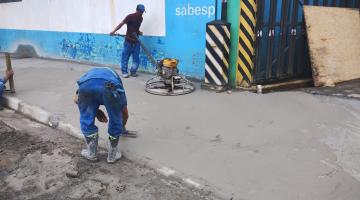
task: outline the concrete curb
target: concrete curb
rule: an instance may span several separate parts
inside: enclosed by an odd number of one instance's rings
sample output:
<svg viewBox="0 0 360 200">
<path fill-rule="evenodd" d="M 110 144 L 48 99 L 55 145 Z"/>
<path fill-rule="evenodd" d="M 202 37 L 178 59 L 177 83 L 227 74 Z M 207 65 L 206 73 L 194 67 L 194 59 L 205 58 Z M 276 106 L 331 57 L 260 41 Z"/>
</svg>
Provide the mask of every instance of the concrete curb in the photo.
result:
<svg viewBox="0 0 360 200">
<path fill-rule="evenodd" d="M 84 138 L 80 130 L 69 123 L 63 122 L 65 121 L 58 120 L 55 114 L 51 113 L 40 107 L 34 106 L 22 101 L 16 97 L 12 96 L 3 96 L 3 102 L 5 106 L 33 120 L 64 132 L 77 138 L 82 139 Z M 169 177 L 174 178 L 192 187 L 213 193 L 216 198 L 223 199 L 233 199 L 233 195 L 229 195 L 222 191 L 218 188 L 212 185 L 206 181 L 200 178 L 195 178 L 174 170 L 164 165 L 149 158 L 138 155 L 131 152 L 122 150 L 124 157 L 137 163 L 153 169 L 163 175 Z M 107 142 L 101 139 L 99 142 L 99 147 L 107 149 Z"/>
</svg>

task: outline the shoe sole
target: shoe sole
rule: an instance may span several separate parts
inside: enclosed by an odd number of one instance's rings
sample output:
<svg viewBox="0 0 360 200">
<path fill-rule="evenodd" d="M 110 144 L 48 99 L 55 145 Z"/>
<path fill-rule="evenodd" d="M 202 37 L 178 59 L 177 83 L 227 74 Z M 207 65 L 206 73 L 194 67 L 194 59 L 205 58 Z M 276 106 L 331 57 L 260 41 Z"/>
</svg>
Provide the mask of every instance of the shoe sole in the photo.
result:
<svg viewBox="0 0 360 200">
<path fill-rule="evenodd" d="M 117 159 L 115 161 L 111 161 L 107 160 L 108 165 L 109 164 L 113 164 L 120 160 L 121 158 Z"/>
<path fill-rule="evenodd" d="M 121 158 L 122 160 L 123 155 L 121 155 L 121 156 L 113 161 L 109 161 L 107 158 L 107 163 L 112 164 L 120 160 Z"/>
<path fill-rule="evenodd" d="M 97 156 L 95 157 L 90 158 L 92 157 L 88 157 L 82 154 L 82 153 L 80 154 L 81 156 L 82 157 L 87 160 L 92 161 L 97 161 L 98 160 Z"/>
<path fill-rule="evenodd" d="M 98 158 L 88 158 L 84 156 L 81 157 L 89 161 L 94 161 L 92 162 L 98 161 Z"/>
</svg>

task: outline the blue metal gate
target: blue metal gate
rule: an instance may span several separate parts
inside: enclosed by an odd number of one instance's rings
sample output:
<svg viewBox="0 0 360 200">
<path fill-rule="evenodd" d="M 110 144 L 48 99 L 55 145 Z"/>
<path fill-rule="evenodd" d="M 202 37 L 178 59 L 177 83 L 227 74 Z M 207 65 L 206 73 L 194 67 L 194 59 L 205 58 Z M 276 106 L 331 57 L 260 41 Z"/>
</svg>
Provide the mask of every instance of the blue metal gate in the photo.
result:
<svg viewBox="0 0 360 200">
<path fill-rule="evenodd" d="M 311 77 L 310 61 L 308 54 L 308 49 L 306 39 L 306 35 L 303 16 L 303 5 L 325 6 L 355 8 L 359 8 L 360 0 L 257 0 L 257 24 L 256 28 L 257 38 L 255 44 L 256 51 L 254 60 L 255 64 L 254 79 L 254 83 L 261 84 L 275 82 L 298 77 Z"/>
</svg>

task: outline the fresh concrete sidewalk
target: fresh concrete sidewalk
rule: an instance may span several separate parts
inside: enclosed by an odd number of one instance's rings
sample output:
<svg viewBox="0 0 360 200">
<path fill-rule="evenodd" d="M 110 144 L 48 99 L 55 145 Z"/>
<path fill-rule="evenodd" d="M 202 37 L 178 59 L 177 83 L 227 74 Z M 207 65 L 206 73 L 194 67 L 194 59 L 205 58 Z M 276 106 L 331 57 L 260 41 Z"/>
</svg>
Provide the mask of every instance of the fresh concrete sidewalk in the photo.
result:
<svg viewBox="0 0 360 200">
<path fill-rule="evenodd" d="M 144 82 L 151 76 L 142 74 L 137 78 L 124 79 L 124 83 L 127 94 L 130 114 L 128 129 L 139 131 L 139 139 L 121 139 L 121 149 L 130 155 L 135 155 L 164 167 L 162 172 L 172 174 L 171 169 L 185 177 L 191 177 L 186 181 L 199 183 L 201 188 L 207 186 L 228 197 L 232 196 L 236 199 L 260 200 L 265 199 L 283 200 L 294 199 L 321 199 L 325 200 L 346 199 L 358 200 L 360 195 L 360 102 L 333 98 L 314 96 L 300 92 L 287 92 L 259 95 L 246 92 L 235 92 L 231 95 L 224 93 L 214 93 L 198 89 L 195 93 L 183 96 L 173 97 L 156 96 L 148 94 L 144 91 Z M 79 115 L 76 106 L 72 100 L 77 87 L 76 81 L 90 66 L 57 61 L 34 59 L 13 59 L 13 66 L 15 73 L 16 97 L 23 102 L 22 107 L 33 105 L 58 116 L 62 122 L 74 126 L 73 132 L 79 133 Z M 99 124 L 102 139 L 107 139 L 106 126 Z M 5 62 L 0 59 L 0 65 Z"/>
</svg>

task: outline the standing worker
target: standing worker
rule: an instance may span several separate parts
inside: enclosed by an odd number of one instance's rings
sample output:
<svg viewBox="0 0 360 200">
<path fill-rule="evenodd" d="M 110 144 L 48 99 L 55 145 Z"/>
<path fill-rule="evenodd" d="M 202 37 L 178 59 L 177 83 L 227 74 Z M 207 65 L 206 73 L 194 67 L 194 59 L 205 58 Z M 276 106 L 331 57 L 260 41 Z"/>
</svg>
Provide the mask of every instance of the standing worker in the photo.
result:
<svg viewBox="0 0 360 200">
<path fill-rule="evenodd" d="M 14 74 L 12 70 L 7 70 L 5 71 L 5 75 L 2 80 L 1 78 L 0 81 L 0 98 L 2 97 L 3 91 L 4 91 L 6 82 L 10 79 L 13 75 Z M 2 105 L 0 105 L 0 110 L 3 110 L 4 109 Z"/>
<path fill-rule="evenodd" d="M 104 105 L 107 111 L 109 118 L 108 130 L 109 138 L 109 143 L 107 162 L 112 163 L 121 158 L 121 152 L 117 149 L 120 135 L 122 135 L 125 130 L 125 126 L 128 118 L 127 101 L 122 82 L 118 74 L 113 70 L 107 67 L 95 67 L 83 75 L 77 82 L 78 86 L 77 94 L 74 100 L 77 104 L 80 112 L 80 120 L 81 130 L 84 135 L 87 146 L 87 149 L 82 150 L 81 155 L 87 159 L 93 161 L 97 160 L 98 132 L 98 128 L 95 124 L 95 117 L 101 122 L 105 123 L 108 122 L 107 118 L 104 112 L 99 109 L 99 105 Z"/>
<path fill-rule="evenodd" d="M 138 41 L 137 36 L 144 34 L 139 30 L 143 20 L 142 16 L 145 11 L 145 6 L 141 4 L 138 4 L 136 8 L 136 12 L 128 15 L 110 34 L 111 36 L 115 35 L 116 31 L 118 30 L 125 24 L 127 25 L 127 29 L 125 38 L 124 47 L 121 60 L 121 68 L 122 74 L 124 78 L 128 78 L 129 77 L 128 70 L 128 63 L 130 56 L 132 54 L 132 58 L 133 64 L 130 70 L 130 75 L 134 77 L 138 76 L 137 74 L 137 70 L 139 66 L 140 62 L 139 54 L 140 52 L 140 44 Z"/>
</svg>

